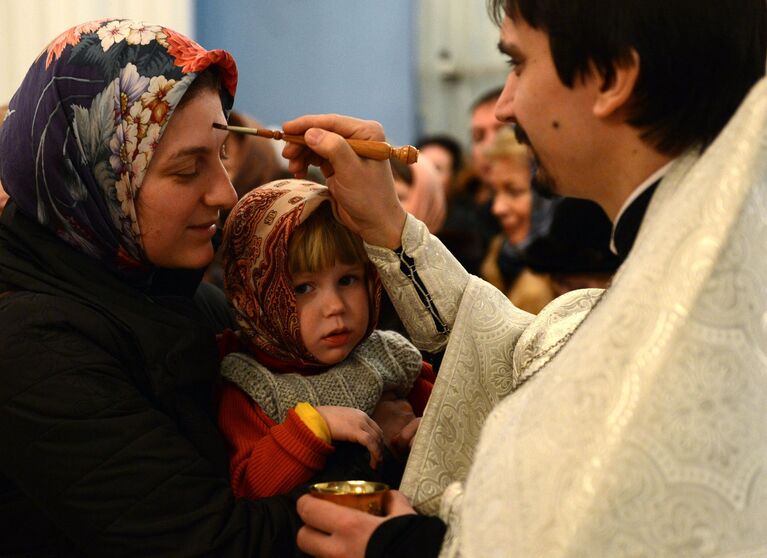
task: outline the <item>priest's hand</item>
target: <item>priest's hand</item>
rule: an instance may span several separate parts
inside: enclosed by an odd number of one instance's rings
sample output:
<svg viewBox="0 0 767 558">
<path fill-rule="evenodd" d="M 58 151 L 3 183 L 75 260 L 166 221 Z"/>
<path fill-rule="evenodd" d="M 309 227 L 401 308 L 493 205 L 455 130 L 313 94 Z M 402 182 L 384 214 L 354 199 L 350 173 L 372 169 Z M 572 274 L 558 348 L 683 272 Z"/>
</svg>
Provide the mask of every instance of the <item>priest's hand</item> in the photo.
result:
<svg viewBox="0 0 767 558">
<path fill-rule="evenodd" d="M 319 166 L 326 179 L 326 183 L 337 205 L 337 213 L 345 225 L 358 234 L 369 244 L 393 249 L 400 246 L 400 239 L 407 214 L 400 204 L 395 191 L 391 167 L 389 161 L 377 161 L 359 157 L 346 142 L 345 138 L 384 141 L 384 129 L 379 123 L 336 115 L 310 115 L 284 123 L 283 130 L 288 134 L 303 135 L 308 147 L 289 142 L 283 150 L 283 156 L 289 160 L 288 170 L 298 177 L 305 177 L 309 165 Z"/>
<path fill-rule="evenodd" d="M 298 548 L 307 553 L 322 558 L 364 558 L 367 545 L 373 533 L 380 524 L 392 517 L 416 513 L 404 495 L 397 491 L 391 490 L 387 495 L 384 505 L 386 516 L 380 517 L 346 507 L 308 495 L 302 496 L 297 502 L 297 511 L 306 525 L 299 530 L 297 537 Z"/>
</svg>

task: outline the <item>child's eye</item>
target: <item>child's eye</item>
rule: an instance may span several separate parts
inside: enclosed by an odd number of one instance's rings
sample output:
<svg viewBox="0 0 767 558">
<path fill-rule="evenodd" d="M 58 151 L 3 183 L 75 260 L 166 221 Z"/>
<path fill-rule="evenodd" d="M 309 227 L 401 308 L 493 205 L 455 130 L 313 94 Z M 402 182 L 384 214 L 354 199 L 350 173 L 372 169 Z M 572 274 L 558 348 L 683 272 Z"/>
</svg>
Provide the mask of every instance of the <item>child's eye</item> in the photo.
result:
<svg viewBox="0 0 767 558">
<path fill-rule="evenodd" d="M 294 293 L 297 295 L 301 295 L 309 293 L 312 289 L 311 285 L 307 283 L 303 283 L 295 286 L 294 287 Z"/>
<path fill-rule="evenodd" d="M 226 143 L 225 143 L 221 145 L 219 156 L 220 160 L 228 160 L 229 158 L 226 147 Z"/>
<path fill-rule="evenodd" d="M 345 275 L 340 278 L 338 282 L 340 286 L 349 286 L 355 284 L 360 278 L 354 275 Z"/>
</svg>

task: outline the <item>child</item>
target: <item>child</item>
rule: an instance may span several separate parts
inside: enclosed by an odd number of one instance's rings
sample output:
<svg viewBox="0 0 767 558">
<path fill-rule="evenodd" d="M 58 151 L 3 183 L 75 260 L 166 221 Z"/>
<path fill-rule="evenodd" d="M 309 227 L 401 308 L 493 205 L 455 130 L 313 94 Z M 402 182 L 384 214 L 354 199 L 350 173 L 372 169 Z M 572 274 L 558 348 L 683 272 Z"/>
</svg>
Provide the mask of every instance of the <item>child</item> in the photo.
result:
<svg viewBox="0 0 767 558">
<path fill-rule="evenodd" d="M 432 385 L 425 378 L 432 373 L 416 348 L 396 332 L 375 331 L 381 288 L 377 273 L 368 260 L 361 239 L 347 229 L 333 216 L 328 188 L 308 181 L 284 180 L 264 185 L 248 193 L 234 208 L 224 230 L 223 254 L 226 292 L 240 325 L 239 343 L 243 351 L 227 355 L 222 362 L 223 385 L 220 396 L 219 425 L 230 445 L 232 486 L 236 497 L 255 498 L 285 493 L 310 479 L 324 467 L 327 456 L 333 451 L 332 440 L 359 442 L 371 452 L 371 467 L 382 458 L 383 432 L 369 416 L 383 395 L 393 393 L 400 398 L 408 395 L 416 413 L 421 414 Z"/>
</svg>

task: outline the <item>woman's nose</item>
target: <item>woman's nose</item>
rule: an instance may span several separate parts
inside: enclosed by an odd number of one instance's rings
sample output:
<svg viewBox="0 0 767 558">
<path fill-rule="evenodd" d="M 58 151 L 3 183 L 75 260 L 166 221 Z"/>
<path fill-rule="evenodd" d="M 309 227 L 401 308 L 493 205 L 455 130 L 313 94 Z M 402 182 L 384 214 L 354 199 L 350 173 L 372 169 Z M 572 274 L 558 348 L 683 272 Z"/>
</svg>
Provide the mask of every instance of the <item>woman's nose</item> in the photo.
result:
<svg viewBox="0 0 767 558">
<path fill-rule="evenodd" d="M 229 209 L 233 207 L 237 201 L 237 194 L 231 182 L 227 173 L 222 164 L 220 169 L 216 169 L 216 175 L 209 187 L 206 197 L 206 203 L 211 206 L 223 209 Z"/>
<path fill-rule="evenodd" d="M 500 217 L 508 213 L 509 206 L 503 195 L 496 193 L 494 196 L 491 207 L 491 211 L 494 216 Z"/>
</svg>

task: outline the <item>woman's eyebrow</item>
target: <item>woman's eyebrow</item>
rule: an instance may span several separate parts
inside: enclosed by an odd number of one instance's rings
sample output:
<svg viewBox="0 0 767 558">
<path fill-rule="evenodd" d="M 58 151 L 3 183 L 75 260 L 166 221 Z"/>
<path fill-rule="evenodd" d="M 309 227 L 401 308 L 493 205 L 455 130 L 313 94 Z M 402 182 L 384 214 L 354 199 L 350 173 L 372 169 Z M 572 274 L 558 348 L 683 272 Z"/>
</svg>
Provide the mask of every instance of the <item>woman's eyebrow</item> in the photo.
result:
<svg viewBox="0 0 767 558">
<path fill-rule="evenodd" d="M 167 161 L 172 162 L 177 159 L 192 156 L 202 155 L 208 152 L 211 149 L 207 146 L 191 146 L 179 150 L 168 157 Z"/>
</svg>

